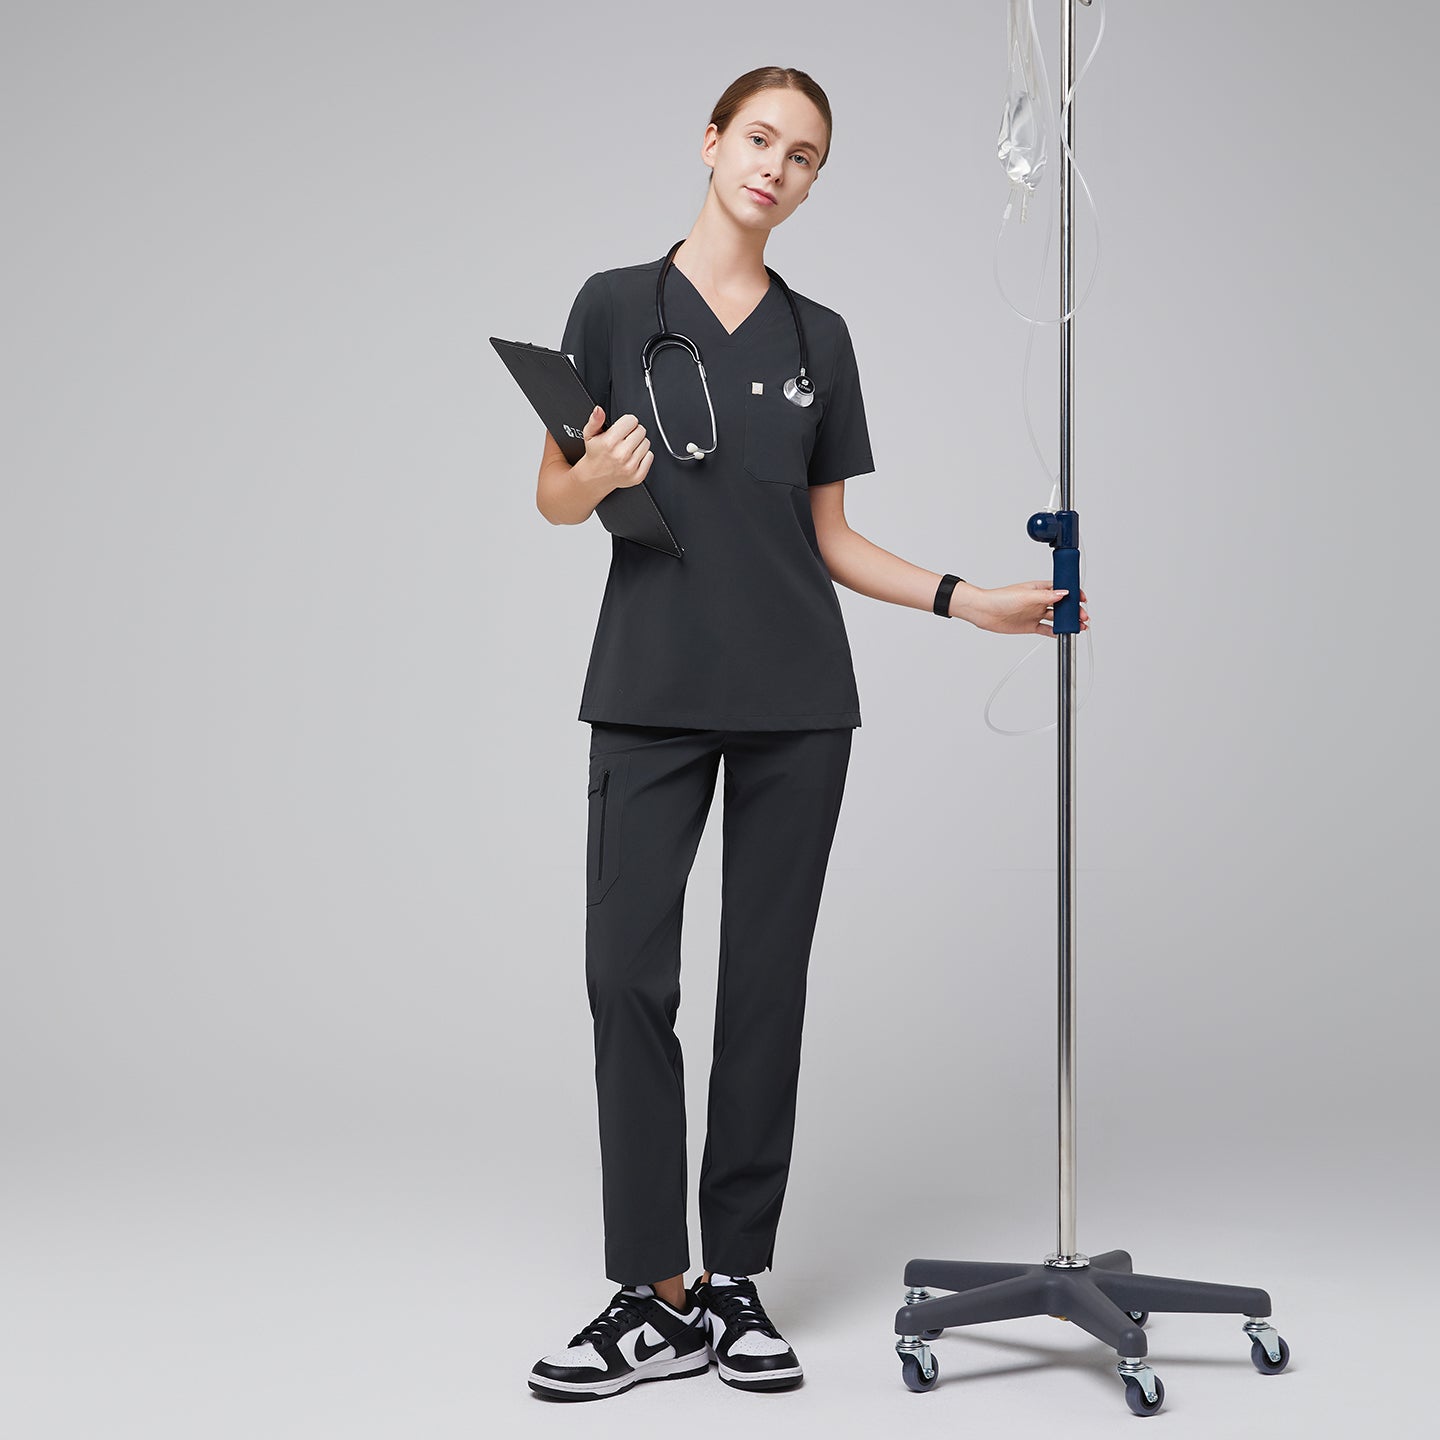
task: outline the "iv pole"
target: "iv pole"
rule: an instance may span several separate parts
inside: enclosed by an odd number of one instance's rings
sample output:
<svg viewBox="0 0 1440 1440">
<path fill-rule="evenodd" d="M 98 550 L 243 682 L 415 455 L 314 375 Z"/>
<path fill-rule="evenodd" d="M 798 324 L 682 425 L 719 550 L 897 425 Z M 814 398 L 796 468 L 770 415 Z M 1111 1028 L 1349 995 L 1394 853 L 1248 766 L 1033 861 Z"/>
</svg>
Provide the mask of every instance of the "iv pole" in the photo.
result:
<svg viewBox="0 0 1440 1440">
<path fill-rule="evenodd" d="M 1060 175 L 1061 253 L 1060 390 L 1060 510 L 1035 514 L 1026 525 L 1031 538 L 1053 547 L 1053 587 L 1070 592 L 1054 608 L 1058 679 L 1057 901 L 1058 905 L 1058 1087 L 1057 1247 L 1040 1265 L 915 1259 L 905 1266 L 906 1302 L 894 1318 L 904 1381 L 913 1392 L 934 1387 L 940 1370 L 928 1343 L 949 1327 L 1041 1314 L 1071 1321 L 1116 1350 L 1128 1408 L 1140 1416 L 1154 1415 L 1163 1405 L 1164 1387 L 1148 1364 L 1144 1326 L 1150 1311 L 1243 1313 L 1254 1366 L 1263 1374 L 1277 1374 L 1288 1365 L 1289 1347 L 1269 1323 L 1271 1300 L 1264 1290 L 1133 1273 L 1130 1254 L 1119 1249 L 1091 1257 L 1078 1251 L 1076 1242 L 1075 983 L 1075 642 L 1080 629 L 1079 517 L 1073 506 L 1073 436 L 1074 286 L 1073 175 L 1076 107 L 1073 100 L 1076 0 L 1062 0 L 1061 81 L 1064 143 Z M 956 1293 L 932 1297 L 928 1285 Z"/>
</svg>

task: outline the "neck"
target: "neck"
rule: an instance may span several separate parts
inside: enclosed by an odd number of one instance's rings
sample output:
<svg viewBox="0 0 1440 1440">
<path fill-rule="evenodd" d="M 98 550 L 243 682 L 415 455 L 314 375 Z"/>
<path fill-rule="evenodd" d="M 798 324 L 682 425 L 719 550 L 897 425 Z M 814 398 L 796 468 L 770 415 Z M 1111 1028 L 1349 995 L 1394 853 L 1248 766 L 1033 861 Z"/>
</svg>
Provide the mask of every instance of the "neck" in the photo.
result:
<svg viewBox="0 0 1440 1440">
<path fill-rule="evenodd" d="M 718 202 L 712 186 L 697 218 L 675 255 L 674 263 L 688 279 L 714 291 L 734 293 L 749 286 L 769 284 L 764 263 L 764 251 L 769 231 L 739 225 Z"/>
</svg>

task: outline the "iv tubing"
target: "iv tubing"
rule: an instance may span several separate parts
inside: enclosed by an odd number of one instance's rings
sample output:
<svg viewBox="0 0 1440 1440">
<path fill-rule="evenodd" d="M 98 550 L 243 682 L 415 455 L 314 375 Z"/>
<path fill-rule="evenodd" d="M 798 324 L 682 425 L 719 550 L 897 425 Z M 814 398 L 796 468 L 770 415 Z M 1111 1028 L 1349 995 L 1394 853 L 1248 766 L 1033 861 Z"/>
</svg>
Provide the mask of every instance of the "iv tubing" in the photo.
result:
<svg viewBox="0 0 1440 1440">
<path fill-rule="evenodd" d="M 1046 100 L 1046 112 L 1058 133 L 1063 154 L 1069 157 L 1073 175 L 1079 181 L 1091 210 L 1097 248 L 1090 278 L 1079 301 L 1057 320 L 1042 320 L 1024 313 L 1006 295 L 999 274 L 999 243 L 1013 208 L 1013 186 L 997 233 L 993 271 L 1000 296 L 1027 324 L 1027 340 L 1021 378 L 1022 413 L 1035 457 L 1053 483 L 1046 509 L 1055 509 L 1059 482 L 1045 458 L 1031 418 L 1028 402 L 1028 377 L 1036 327 L 1042 325 L 1059 325 L 1072 317 L 1084 305 L 1098 273 L 1101 231 L 1097 206 L 1065 137 L 1063 121 L 1079 85 L 1099 49 L 1106 23 L 1106 0 L 1099 0 L 1098 31 L 1090 52 L 1063 101 L 1058 119 L 1054 119 L 1054 107 L 1034 13 L 1034 0 L 1027 0 L 1031 42 Z M 998 726 L 990 718 L 993 702 L 1018 669 L 1048 642 L 1044 637 L 1013 664 L 992 689 L 984 708 L 984 722 L 994 733 L 1014 737 L 1043 733 L 1055 729 L 1057 720 L 1036 728 L 1014 729 Z M 1053 232 L 1056 199 L 1053 186 L 1034 306 L 1039 308 Z M 1094 687 L 1093 631 L 1087 630 L 1087 679 L 1076 708 L 1082 709 Z M 1080 581 L 1082 590 L 1086 567 L 1083 539 L 1080 546 Z"/>
</svg>

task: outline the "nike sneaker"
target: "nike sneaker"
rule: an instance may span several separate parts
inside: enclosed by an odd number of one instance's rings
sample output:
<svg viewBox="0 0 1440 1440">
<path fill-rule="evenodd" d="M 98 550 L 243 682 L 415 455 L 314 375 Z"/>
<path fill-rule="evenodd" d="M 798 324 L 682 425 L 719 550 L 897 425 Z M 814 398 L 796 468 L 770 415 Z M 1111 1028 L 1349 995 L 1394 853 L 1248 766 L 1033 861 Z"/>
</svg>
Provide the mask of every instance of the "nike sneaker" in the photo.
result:
<svg viewBox="0 0 1440 1440">
<path fill-rule="evenodd" d="M 543 1357 L 534 1365 L 528 1379 L 529 1387 L 542 1397 L 560 1400 L 587 1400 L 618 1395 L 644 1380 L 685 1378 L 708 1371 L 710 1358 L 702 1308 L 687 1291 L 685 1309 L 677 1310 L 658 1298 L 648 1286 L 620 1288 L 601 1315 L 571 1338 L 568 1348 Z"/>
<path fill-rule="evenodd" d="M 800 1384 L 804 1373 L 793 1351 L 766 1314 L 758 1298 L 754 1282 L 748 1277 L 727 1276 L 715 1273 L 709 1282 L 699 1281 L 692 1292 L 697 1303 L 703 1308 L 710 1351 L 717 1363 L 721 1380 L 736 1388 L 751 1390 L 783 1390 Z"/>
</svg>

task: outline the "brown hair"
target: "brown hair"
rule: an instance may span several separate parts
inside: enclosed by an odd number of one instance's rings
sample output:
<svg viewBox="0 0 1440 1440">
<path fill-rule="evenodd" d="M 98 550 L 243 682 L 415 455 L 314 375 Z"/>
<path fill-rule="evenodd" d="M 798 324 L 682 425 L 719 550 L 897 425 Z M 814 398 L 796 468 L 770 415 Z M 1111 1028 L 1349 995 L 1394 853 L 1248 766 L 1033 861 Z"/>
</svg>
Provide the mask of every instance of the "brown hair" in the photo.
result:
<svg viewBox="0 0 1440 1440">
<path fill-rule="evenodd" d="M 806 72 L 791 67 L 765 66 L 746 73 L 729 85 L 716 103 L 709 121 L 722 134 L 740 109 L 751 96 L 763 90 L 774 88 L 792 89 L 801 92 L 816 106 L 824 120 L 826 129 L 825 150 L 816 167 L 817 174 L 828 158 L 832 131 L 832 116 L 828 97 L 818 83 Z"/>
</svg>

